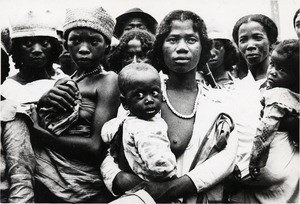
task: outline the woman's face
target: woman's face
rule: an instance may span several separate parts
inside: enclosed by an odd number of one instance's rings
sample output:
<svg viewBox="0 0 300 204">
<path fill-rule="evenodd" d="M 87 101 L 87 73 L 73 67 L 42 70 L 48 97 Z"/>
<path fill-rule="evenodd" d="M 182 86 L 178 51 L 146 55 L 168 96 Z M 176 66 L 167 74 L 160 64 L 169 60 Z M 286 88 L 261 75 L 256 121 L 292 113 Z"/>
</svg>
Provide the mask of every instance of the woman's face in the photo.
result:
<svg viewBox="0 0 300 204">
<path fill-rule="evenodd" d="M 105 39 L 102 34 L 98 32 L 91 29 L 85 28 L 79 28 L 71 31 L 68 36 L 67 43 L 69 52 L 71 57 L 79 68 L 88 69 L 98 67 L 104 54 L 106 48 L 106 44 Z"/>
<path fill-rule="evenodd" d="M 193 22 L 190 20 L 181 21 L 177 20 L 173 20 L 171 24 L 171 30 L 169 34 L 164 41 L 162 48 L 164 61 L 169 70 L 178 73 L 186 73 L 196 68 L 200 59 L 200 55 L 202 50 L 200 39 L 198 32 L 195 32 L 193 28 Z"/>
<path fill-rule="evenodd" d="M 122 67 L 124 67 L 129 64 L 134 63 L 141 63 L 139 62 L 149 63 L 149 60 L 146 53 L 142 49 L 142 44 L 140 40 L 136 38 L 134 38 L 129 41 L 128 40 L 127 49 L 125 52 L 122 57 Z"/>
<path fill-rule="evenodd" d="M 51 48 L 52 48 L 49 37 L 27 37 L 29 38 L 24 38 L 24 39 L 21 43 L 20 49 L 21 53 L 21 59 L 24 65 L 27 67 L 41 68 L 45 66 L 49 61 L 51 57 Z"/>
<path fill-rule="evenodd" d="M 210 52 L 211 54 L 211 56 L 208 62 L 209 66 L 211 69 L 211 71 L 215 71 L 214 70 L 219 68 L 223 63 L 224 65 L 225 52 L 225 48 L 221 40 L 216 39 L 212 41 L 214 42 L 213 43 L 212 48 Z"/>
<path fill-rule="evenodd" d="M 263 26 L 259 23 L 257 22 L 251 21 L 241 25 L 238 32 L 238 46 L 239 50 L 244 58 L 247 62 L 247 63 L 251 65 L 255 65 L 260 63 L 264 61 L 269 55 L 270 48 L 270 44 L 266 31 L 265 31 Z"/>
</svg>

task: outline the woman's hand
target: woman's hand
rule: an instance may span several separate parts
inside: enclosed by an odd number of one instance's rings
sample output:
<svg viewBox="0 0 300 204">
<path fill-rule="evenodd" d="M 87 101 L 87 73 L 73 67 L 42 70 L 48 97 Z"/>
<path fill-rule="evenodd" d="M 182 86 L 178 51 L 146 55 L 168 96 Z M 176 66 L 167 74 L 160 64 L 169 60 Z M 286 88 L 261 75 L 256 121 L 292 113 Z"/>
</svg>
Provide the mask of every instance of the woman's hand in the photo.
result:
<svg viewBox="0 0 300 204">
<path fill-rule="evenodd" d="M 138 190 L 143 189 L 149 193 L 153 199 L 157 202 L 171 202 L 176 200 L 179 198 L 183 197 L 187 197 L 189 196 L 197 193 L 196 187 L 192 181 L 188 176 L 184 175 L 184 176 L 178 178 L 163 182 L 143 182 L 136 186 L 133 190 L 137 191 Z"/>
<path fill-rule="evenodd" d="M 65 78 L 58 80 L 52 89 L 45 93 L 40 99 L 38 103 L 38 108 L 45 105 L 53 107 L 54 110 L 59 111 L 65 111 L 69 109 L 71 109 L 75 106 L 76 96 L 78 91 L 75 87 L 67 85 L 66 82 L 70 80 L 70 78 Z"/>
<path fill-rule="evenodd" d="M 134 174 L 129 173 L 122 171 L 116 175 L 116 176 L 113 182 L 113 191 L 116 195 L 120 195 L 125 193 L 127 191 L 131 189 L 142 182 L 143 180 L 136 175 Z"/>
</svg>

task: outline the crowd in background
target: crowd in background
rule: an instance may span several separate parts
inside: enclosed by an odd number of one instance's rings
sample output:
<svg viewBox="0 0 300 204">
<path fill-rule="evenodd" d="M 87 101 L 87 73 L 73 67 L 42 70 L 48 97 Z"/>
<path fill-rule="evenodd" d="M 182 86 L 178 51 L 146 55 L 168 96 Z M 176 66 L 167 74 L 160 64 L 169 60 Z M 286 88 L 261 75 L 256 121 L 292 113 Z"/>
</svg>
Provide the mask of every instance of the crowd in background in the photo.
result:
<svg viewBox="0 0 300 204">
<path fill-rule="evenodd" d="M 139 8 L 130 9 L 115 19 L 103 7 L 67 8 L 63 27 L 55 23 L 52 10 L 24 10 L 10 18 L 9 24 L 1 26 L 1 195 L 1 203 L 53 202 L 90 203 L 229 203 L 299 203 L 299 65 L 300 9 L 294 11 L 293 26 L 299 39 L 278 39 L 278 29 L 276 23 L 268 16 L 261 14 L 250 14 L 241 17 L 231 29 L 219 23 L 206 24 L 200 14 L 187 10 L 174 10 L 167 14 L 161 22 Z M 8 75 L 12 66 L 17 70 L 16 74 Z"/>
</svg>

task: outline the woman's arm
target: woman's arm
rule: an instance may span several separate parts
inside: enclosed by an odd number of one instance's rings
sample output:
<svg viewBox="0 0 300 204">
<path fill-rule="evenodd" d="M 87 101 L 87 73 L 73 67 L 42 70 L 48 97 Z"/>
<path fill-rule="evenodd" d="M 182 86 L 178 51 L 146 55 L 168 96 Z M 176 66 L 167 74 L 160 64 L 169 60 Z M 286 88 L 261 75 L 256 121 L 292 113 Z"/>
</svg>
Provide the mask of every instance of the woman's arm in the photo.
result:
<svg viewBox="0 0 300 204">
<path fill-rule="evenodd" d="M 7 167 L 10 185 L 9 194 L 9 202 L 14 203 L 30 203 L 34 202 L 34 193 L 33 189 L 34 185 L 34 181 L 35 159 L 33 150 L 30 141 L 30 137 L 28 128 L 26 122 L 25 116 L 17 114 L 14 120 L 8 122 L 4 122 L 3 129 L 1 133 L 1 140 L 5 154 L 5 160 Z"/>
<path fill-rule="evenodd" d="M 42 106 L 46 105 L 52 107 L 59 112 L 60 111 L 73 110 L 71 109 L 75 106 L 76 94 L 78 90 L 71 86 L 66 85 L 66 82 L 71 79 L 69 78 L 62 78 L 55 83 L 54 87 L 47 92 L 42 96 L 38 102 L 37 107 L 38 111 Z"/>
<path fill-rule="evenodd" d="M 206 190 L 219 182 L 229 175 L 234 169 L 236 156 L 238 145 L 238 140 L 236 130 L 233 130 L 230 135 L 228 139 L 226 147 L 221 151 L 204 162 L 200 164 L 196 165 L 196 167 L 185 175 L 189 176 L 194 183 L 197 189 L 197 192 L 202 192 Z"/>
<path fill-rule="evenodd" d="M 36 141 L 43 142 L 43 144 L 49 148 L 59 152 L 70 157 L 82 160 L 86 162 L 96 162 L 98 163 L 102 161 L 101 156 L 102 154 L 102 159 L 104 155 L 103 151 L 105 151 L 104 144 L 101 139 L 101 129 L 104 123 L 117 115 L 117 111 L 119 104 L 119 91 L 117 85 L 117 79 L 116 75 L 111 73 L 103 79 L 106 86 L 104 86 L 102 81 L 100 86 L 97 85 L 97 87 L 104 87 L 106 88 L 97 88 L 96 92 L 97 96 L 97 102 L 91 130 L 91 137 L 87 138 L 86 137 L 70 136 L 64 136 L 58 137 L 53 135 L 49 132 L 38 125 L 36 121 L 34 124 L 35 138 Z"/>
<path fill-rule="evenodd" d="M 169 202 L 173 200 L 177 199 L 181 197 L 188 197 L 193 195 L 199 192 L 205 191 L 222 180 L 232 172 L 234 168 L 236 153 L 238 141 L 234 130 L 229 137 L 227 145 L 224 150 L 221 151 L 201 164 L 196 165 L 196 167 L 192 170 L 186 174 L 176 179 L 160 183 L 156 182 L 150 182 L 140 184 L 143 185 L 145 190 L 152 196 L 155 201 L 160 202 Z"/>
<path fill-rule="evenodd" d="M 118 164 L 115 163 L 113 158 L 110 153 L 107 153 L 106 157 L 102 163 L 100 167 L 100 170 L 103 177 L 103 180 L 106 186 L 110 192 L 114 195 L 121 195 L 123 194 L 134 187 L 142 181 L 139 177 L 131 173 L 127 173 L 119 169 Z"/>
</svg>

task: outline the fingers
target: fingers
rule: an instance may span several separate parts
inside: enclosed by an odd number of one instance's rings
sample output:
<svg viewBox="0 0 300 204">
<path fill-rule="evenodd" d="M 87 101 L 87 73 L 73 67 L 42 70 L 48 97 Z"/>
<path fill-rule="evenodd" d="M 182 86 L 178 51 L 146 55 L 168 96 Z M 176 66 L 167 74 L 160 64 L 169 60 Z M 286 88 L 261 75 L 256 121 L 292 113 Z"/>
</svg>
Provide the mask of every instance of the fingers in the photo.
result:
<svg viewBox="0 0 300 204">
<path fill-rule="evenodd" d="M 78 91 L 77 89 L 72 86 L 70 86 L 63 84 L 58 84 L 54 87 L 47 93 L 46 98 L 47 103 L 52 105 L 57 111 L 61 111 L 61 110 L 65 111 L 71 109 L 76 105 L 75 103 L 76 97 L 75 97 Z"/>
</svg>

